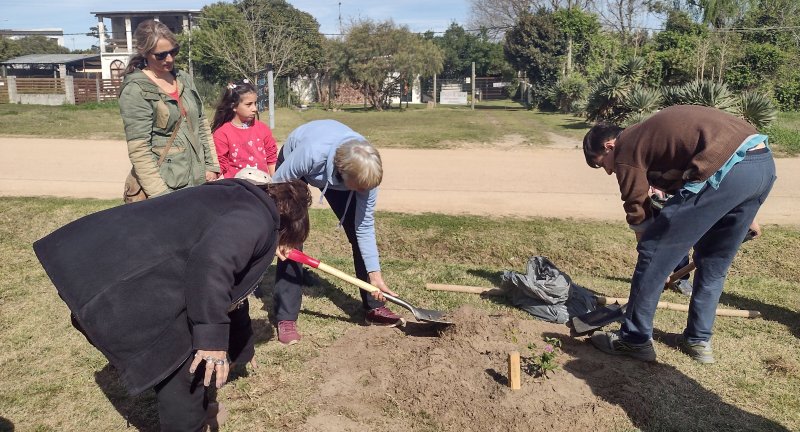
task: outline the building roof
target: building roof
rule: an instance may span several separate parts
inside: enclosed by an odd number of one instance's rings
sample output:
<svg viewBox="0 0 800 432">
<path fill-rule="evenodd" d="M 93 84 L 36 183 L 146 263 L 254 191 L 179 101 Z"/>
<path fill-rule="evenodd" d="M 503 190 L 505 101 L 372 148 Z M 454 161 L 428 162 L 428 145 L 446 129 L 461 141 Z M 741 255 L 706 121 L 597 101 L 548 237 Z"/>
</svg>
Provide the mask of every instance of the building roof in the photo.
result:
<svg viewBox="0 0 800 432">
<path fill-rule="evenodd" d="M 199 9 L 184 9 L 180 10 L 140 10 L 118 11 L 107 11 L 89 12 L 96 16 L 102 16 L 106 17 L 113 16 L 128 16 L 132 15 L 136 16 L 147 15 L 151 16 L 164 15 L 198 14 L 202 11 Z"/>
<path fill-rule="evenodd" d="M 31 54 L 13 58 L 0 62 L 0 64 L 7 65 L 34 64 L 69 64 L 92 59 L 92 60 L 101 58 L 99 54 Z"/>
<path fill-rule="evenodd" d="M 19 29 L 0 29 L 0 35 L 7 36 L 31 36 L 35 35 L 56 36 L 63 36 L 63 29 L 59 28 L 44 28 L 42 29 L 31 29 L 27 30 Z"/>
</svg>

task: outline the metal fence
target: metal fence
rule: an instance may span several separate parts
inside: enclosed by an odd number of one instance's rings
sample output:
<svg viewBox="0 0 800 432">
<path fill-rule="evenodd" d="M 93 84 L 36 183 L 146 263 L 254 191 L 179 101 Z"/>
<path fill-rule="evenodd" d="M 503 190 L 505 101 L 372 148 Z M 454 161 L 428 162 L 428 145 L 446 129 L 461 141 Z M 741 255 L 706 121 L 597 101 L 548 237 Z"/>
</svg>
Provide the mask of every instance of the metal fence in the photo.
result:
<svg viewBox="0 0 800 432">
<path fill-rule="evenodd" d="M 472 91 L 472 84 L 468 78 L 458 78 L 456 79 L 436 79 L 436 102 L 444 104 L 467 104 Z M 502 77 L 476 77 L 475 83 L 476 101 L 495 100 L 499 100 L 508 98 L 503 88 L 509 83 L 504 82 Z M 433 88 L 434 82 L 433 78 L 421 79 L 422 102 L 433 100 L 434 90 Z M 464 98 L 466 93 L 466 101 Z"/>
</svg>

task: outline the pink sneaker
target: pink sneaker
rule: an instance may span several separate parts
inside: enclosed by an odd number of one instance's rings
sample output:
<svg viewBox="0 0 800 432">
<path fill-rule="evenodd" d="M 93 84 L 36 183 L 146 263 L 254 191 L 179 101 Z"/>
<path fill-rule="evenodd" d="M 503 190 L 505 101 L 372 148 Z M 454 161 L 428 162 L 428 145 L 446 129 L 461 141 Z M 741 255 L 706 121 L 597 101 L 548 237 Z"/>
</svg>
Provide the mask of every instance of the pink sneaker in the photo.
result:
<svg viewBox="0 0 800 432">
<path fill-rule="evenodd" d="M 400 316 L 394 313 L 385 306 L 382 306 L 368 311 L 366 315 L 366 322 L 370 325 L 376 325 L 392 327 L 402 326 L 405 325 L 405 320 Z"/>
<path fill-rule="evenodd" d="M 277 328 L 278 338 L 279 342 L 285 345 L 292 345 L 300 341 L 301 337 L 297 330 L 296 321 L 290 321 L 287 320 L 283 321 L 279 321 Z"/>
</svg>

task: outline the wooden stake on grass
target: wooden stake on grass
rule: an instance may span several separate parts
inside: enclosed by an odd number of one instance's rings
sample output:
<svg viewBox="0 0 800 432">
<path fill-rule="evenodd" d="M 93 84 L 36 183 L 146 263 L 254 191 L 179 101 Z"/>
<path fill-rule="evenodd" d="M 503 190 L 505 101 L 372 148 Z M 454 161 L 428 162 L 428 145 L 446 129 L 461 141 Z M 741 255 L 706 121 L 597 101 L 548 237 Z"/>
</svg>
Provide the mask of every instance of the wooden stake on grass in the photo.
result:
<svg viewBox="0 0 800 432">
<path fill-rule="evenodd" d="M 519 390 L 521 387 L 521 383 L 520 376 L 521 372 L 520 359 L 520 353 L 515 351 L 510 353 L 509 354 L 508 362 L 509 370 L 508 377 L 509 381 L 509 385 L 512 390 Z"/>
</svg>

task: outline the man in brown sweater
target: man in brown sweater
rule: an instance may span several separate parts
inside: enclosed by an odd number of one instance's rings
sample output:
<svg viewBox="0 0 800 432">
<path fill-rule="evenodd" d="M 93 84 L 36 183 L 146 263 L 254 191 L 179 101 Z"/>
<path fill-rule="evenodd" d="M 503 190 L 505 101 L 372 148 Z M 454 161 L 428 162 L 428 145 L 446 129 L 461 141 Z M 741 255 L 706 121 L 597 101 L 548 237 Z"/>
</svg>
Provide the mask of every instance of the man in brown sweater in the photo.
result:
<svg viewBox="0 0 800 432">
<path fill-rule="evenodd" d="M 671 342 L 700 363 L 714 363 L 710 341 L 716 309 L 727 272 L 749 228 L 761 233 L 753 219 L 770 191 L 775 179 L 775 165 L 765 137 L 744 120 L 714 108 L 698 106 L 671 106 L 624 130 L 612 124 L 597 124 L 587 133 L 583 142 L 584 154 L 589 167 L 604 169 L 609 175 L 616 173 L 628 225 L 636 232 L 638 260 L 634 271 L 625 319 L 619 332 L 595 334 L 590 341 L 602 351 L 616 355 L 625 355 L 645 361 L 655 361 L 656 355 L 652 342 L 653 318 L 666 279 L 688 250 L 694 246 L 693 260 L 697 266 L 686 329 Z M 672 195 L 657 217 L 653 218 L 648 192 L 651 185 Z"/>
</svg>

